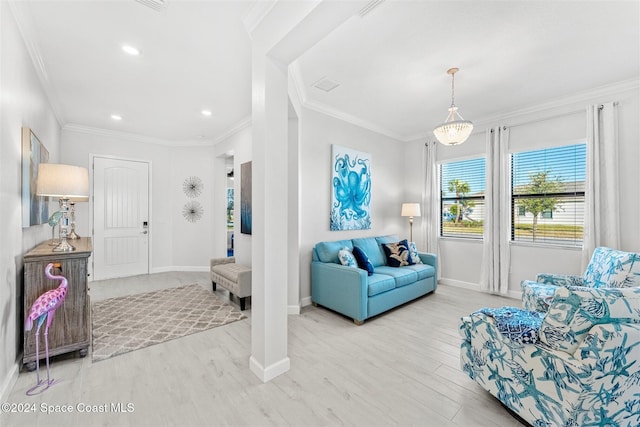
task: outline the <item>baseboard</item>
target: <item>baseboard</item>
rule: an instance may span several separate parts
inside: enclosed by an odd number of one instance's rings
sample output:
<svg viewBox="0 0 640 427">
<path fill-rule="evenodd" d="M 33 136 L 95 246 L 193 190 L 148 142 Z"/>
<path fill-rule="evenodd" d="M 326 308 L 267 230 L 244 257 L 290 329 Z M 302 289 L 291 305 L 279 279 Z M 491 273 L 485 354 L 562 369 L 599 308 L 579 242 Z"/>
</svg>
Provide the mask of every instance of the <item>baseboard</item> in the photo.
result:
<svg viewBox="0 0 640 427">
<path fill-rule="evenodd" d="M 14 363 L 6 378 L 4 380 L 0 389 L 0 402 L 7 402 L 10 394 L 14 387 L 18 377 L 20 367 L 19 363 Z"/>
<path fill-rule="evenodd" d="M 444 285 L 457 287 L 471 290 L 480 291 L 480 286 L 476 283 L 468 282 L 452 279 L 445 278 L 441 278 L 437 281 L 439 285 Z"/>
<path fill-rule="evenodd" d="M 289 305 L 287 308 L 287 314 L 290 315 L 299 315 L 300 313 L 300 305 Z"/>
<path fill-rule="evenodd" d="M 160 267 L 151 269 L 150 273 L 161 273 L 181 271 L 188 272 L 208 272 L 210 267 L 208 266 L 170 266 L 166 267 Z"/>
<path fill-rule="evenodd" d="M 278 376 L 286 372 L 290 369 L 290 359 L 286 357 L 278 362 L 269 366 L 268 368 L 264 368 L 252 355 L 250 358 L 250 370 L 260 379 L 265 383 Z"/>
<path fill-rule="evenodd" d="M 467 282 L 451 279 L 442 278 L 438 280 L 438 284 L 457 287 L 477 291 L 481 291 L 479 284 L 475 283 Z M 507 294 L 503 296 L 513 299 L 521 300 L 522 295 L 521 291 L 509 290 Z"/>
<path fill-rule="evenodd" d="M 300 302 L 301 307 L 305 307 L 311 305 L 312 303 L 311 297 L 310 296 L 308 297 L 302 298 Z"/>
</svg>

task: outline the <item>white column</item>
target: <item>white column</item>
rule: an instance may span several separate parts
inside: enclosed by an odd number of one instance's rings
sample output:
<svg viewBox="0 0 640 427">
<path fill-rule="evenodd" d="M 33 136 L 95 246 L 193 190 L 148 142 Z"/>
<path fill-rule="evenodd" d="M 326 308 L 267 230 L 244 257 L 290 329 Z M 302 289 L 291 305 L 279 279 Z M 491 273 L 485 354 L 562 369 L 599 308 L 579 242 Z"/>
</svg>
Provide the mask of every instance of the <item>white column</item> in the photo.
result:
<svg viewBox="0 0 640 427">
<path fill-rule="evenodd" d="M 262 52 L 253 50 L 253 87 L 252 198 L 252 314 L 252 354 L 250 360 L 251 370 L 265 382 L 287 371 L 290 365 L 287 355 L 287 268 L 288 264 L 287 243 L 288 214 L 287 210 L 288 138 L 287 70 L 285 66 L 268 57 Z"/>
<path fill-rule="evenodd" d="M 258 2 L 250 17 L 258 17 L 257 22 L 245 22 L 252 38 L 252 270 L 251 328 L 252 352 L 250 359 L 250 368 L 264 383 L 289 370 L 290 361 L 287 355 L 287 274 L 290 262 L 299 262 L 299 258 L 290 260 L 287 244 L 290 211 L 288 193 L 289 163 L 287 66 L 295 59 L 367 4 L 367 0 L 354 0 L 349 2 L 321 1 L 297 2 L 284 1 Z"/>
</svg>

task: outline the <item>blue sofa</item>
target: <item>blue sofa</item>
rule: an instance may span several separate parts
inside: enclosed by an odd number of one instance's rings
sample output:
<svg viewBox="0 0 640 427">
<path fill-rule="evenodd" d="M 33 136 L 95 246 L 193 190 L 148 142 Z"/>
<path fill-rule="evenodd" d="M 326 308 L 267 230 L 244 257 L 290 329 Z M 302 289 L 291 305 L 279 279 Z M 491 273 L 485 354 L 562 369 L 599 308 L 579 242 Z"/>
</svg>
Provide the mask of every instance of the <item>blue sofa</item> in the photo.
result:
<svg viewBox="0 0 640 427">
<path fill-rule="evenodd" d="M 437 286 L 437 260 L 435 254 L 417 253 L 422 263 L 398 267 L 389 267 L 382 245 L 401 241 L 395 234 L 385 236 L 360 238 L 317 243 L 313 249 L 311 269 L 311 296 L 313 304 L 328 308 L 353 319 L 357 325 L 362 324 L 365 320 L 426 294 L 435 291 Z M 365 252 L 374 268 L 373 274 L 369 276 L 366 270 L 342 265 L 339 260 L 338 252 L 345 247 L 351 250 L 356 246 Z"/>
</svg>

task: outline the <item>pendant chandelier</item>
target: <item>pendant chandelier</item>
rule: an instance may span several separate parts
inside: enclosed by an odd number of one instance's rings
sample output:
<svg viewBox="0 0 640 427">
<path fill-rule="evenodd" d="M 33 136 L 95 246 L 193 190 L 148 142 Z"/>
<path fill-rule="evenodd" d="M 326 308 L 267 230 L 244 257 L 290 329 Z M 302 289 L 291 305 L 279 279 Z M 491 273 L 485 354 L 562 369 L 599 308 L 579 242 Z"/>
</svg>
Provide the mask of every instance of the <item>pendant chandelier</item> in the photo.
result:
<svg viewBox="0 0 640 427">
<path fill-rule="evenodd" d="M 450 108 L 448 109 L 449 113 L 444 123 L 436 127 L 433 132 L 438 141 L 445 145 L 455 145 L 463 143 L 470 135 L 473 129 L 473 125 L 471 121 L 465 120 L 463 118 L 458 112 L 458 108 L 454 102 L 454 74 L 460 70 L 457 68 L 452 68 L 446 71 L 452 76 L 452 84 L 451 88 L 452 94 L 452 99 Z"/>
</svg>

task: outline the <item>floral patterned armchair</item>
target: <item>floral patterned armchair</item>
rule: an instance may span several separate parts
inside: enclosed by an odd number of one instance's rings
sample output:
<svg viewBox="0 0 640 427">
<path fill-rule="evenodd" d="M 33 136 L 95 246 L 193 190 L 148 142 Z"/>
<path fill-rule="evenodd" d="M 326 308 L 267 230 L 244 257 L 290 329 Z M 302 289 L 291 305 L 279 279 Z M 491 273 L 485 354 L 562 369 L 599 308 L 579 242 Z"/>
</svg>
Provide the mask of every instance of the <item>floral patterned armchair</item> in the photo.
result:
<svg viewBox="0 0 640 427">
<path fill-rule="evenodd" d="M 546 312 L 551 301 L 557 289 L 561 286 L 583 286 L 593 288 L 619 288 L 640 286 L 640 254 L 629 252 L 625 252 L 604 247 L 597 247 L 583 276 L 548 274 L 539 274 L 535 282 L 527 280 L 521 281 L 523 307 L 527 310 Z"/>
<path fill-rule="evenodd" d="M 593 288 L 570 286 L 559 286 L 546 313 L 527 311 L 516 307 L 484 308 L 462 318 L 460 329 L 462 340 L 460 352 L 461 369 L 472 379 L 533 426 L 583 427 L 590 426 L 636 427 L 640 425 L 640 288 Z"/>
</svg>

